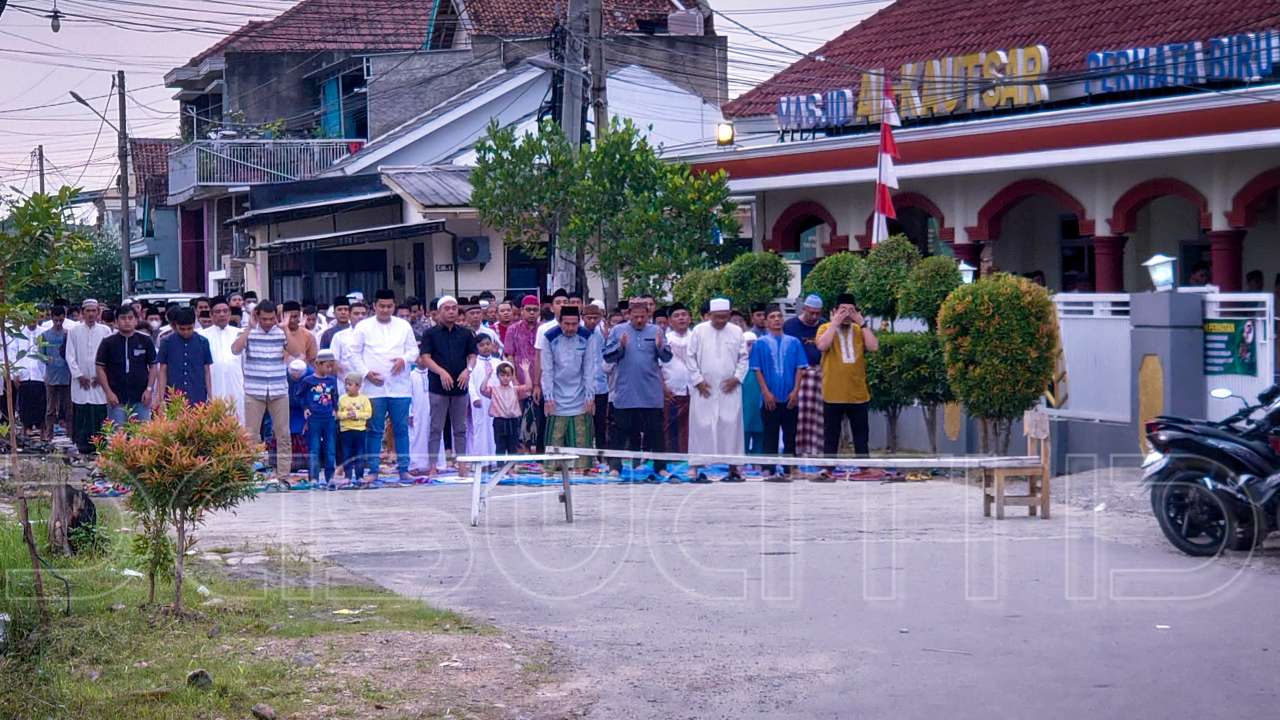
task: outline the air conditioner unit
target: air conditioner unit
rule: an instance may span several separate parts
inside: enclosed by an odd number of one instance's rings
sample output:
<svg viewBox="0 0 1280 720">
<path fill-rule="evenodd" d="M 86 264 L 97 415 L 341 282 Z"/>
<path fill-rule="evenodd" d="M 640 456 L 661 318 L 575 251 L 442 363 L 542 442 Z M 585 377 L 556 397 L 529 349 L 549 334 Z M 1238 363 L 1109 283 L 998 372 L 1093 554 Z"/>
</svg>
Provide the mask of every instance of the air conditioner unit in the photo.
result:
<svg viewBox="0 0 1280 720">
<path fill-rule="evenodd" d="M 458 265 L 469 264 L 475 264 L 484 265 L 491 261 L 490 240 L 488 236 L 474 236 L 470 237 L 458 237 L 457 242 L 457 250 L 456 261 Z"/>
</svg>

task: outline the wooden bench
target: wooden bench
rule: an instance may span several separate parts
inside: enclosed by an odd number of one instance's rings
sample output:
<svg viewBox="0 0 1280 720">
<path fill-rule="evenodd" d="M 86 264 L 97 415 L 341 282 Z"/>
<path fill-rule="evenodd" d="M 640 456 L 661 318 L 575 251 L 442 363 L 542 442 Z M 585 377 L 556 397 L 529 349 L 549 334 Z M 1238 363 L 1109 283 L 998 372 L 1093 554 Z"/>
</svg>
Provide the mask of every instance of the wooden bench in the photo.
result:
<svg viewBox="0 0 1280 720">
<path fill-rule="evenodd" d="M 1033 410 L 1024 415 L 1024 433 L 1027 439 L 1028 456 L 993 458 L 981 468 L 984 516 L 990 517 L 993 504 L 996 519 L 1003 519 L 1005 507 L 1011 505 L 1027 507 L 1030 516 L 1048 520 L 1050 516 L 1050 446 L 1048 418 L 1042 411 Z M 1006 481 L 1020 477 L 1026 480 L 1028 487 L 1027 493 L 1023 495 L 1009 495 L 1006 491 Z"/>
</svg>

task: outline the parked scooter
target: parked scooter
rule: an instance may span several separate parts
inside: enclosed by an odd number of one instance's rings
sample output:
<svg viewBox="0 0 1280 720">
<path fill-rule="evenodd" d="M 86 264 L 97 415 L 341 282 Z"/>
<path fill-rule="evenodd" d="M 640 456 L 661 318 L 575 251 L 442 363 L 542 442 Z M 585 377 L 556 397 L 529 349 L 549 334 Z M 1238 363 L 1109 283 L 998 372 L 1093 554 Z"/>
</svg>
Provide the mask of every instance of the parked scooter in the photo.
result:
<svg viewBox="0 0 1280 720">
<path fill-rule="evenodd" d="M 1247 551 L 1261 544 L 1268 534 L 1280 527 L 1280 384 L 1261 393 L 1255 406 L 1240 398 L 1245 407 L 1233 415 L 1218 422 L 1161 416 L 1146 423 L 1144 430 L 1152 450 L 1143 462 L 1144 482 L 1150 484 L 1152 509 L 1165 536 L 1179 550 L 1191 556 L 1214 556 L 1227 549 Z M 1236 397 L 1230 390 L 1216 389 L 1210 394 L 1217 399 Z"/>
</svg>

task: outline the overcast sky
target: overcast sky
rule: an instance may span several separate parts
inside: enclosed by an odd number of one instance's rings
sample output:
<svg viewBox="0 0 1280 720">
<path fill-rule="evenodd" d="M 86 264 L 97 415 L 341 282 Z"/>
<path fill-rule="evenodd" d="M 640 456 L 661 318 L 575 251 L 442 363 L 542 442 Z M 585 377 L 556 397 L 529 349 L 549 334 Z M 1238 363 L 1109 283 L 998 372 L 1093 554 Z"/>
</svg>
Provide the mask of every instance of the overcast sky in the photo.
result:
<svg viewBox="0 0 1280 720">
<path fill-rule="evenodd" d="M 108 94 L 115 69 L 124 69 L 131 102 L 127 105 L 129 131 L 132 136 L 169 137 L 177 136 L 177 105 L 162 76 L 248 20 L 271 18 L 294 3 L 283 0 L 58 0 L 59 11 L 70 15 L 54 34 L 46 17 L 55 0 L 16 0 L 0 18 L 0 188 L 8 195 L 11 185 L 29 192 L 37 187 L 32 167 L 32 148 L 43 142 L 47 156 L 46 173 L 50 189 L 69 182 L 91 190 L 112 183 L 116 164 L 115 132 L 84 106 L 71 103 L 36 109 L 24 108 L 68 101 L 70 91 L 76 91 L 116 123 L 118 109 Z M 716 18 L 717 31 L 730 37 L 729 89 L 734 97 L 798 57 L 785 49 L 807 52 L 886 5 L 888 0 L 780 0 L 712 0 L 716 9 L 778 43 L 770 43 L 739 28 L 721 16 Z"/>
</svg>

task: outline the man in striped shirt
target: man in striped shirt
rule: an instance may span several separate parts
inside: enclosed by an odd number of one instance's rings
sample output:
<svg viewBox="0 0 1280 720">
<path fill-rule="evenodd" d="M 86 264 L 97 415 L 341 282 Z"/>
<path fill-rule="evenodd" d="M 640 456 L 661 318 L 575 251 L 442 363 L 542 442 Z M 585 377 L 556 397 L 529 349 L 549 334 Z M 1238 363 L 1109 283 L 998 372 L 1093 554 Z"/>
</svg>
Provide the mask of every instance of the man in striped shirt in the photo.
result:
<svg viewBox="0 0 1280 720">
<path fill-rule="evenodd" d="M 306 349 L 303 327 L 293 331 L 280 324 L 275 304 L 269 300 L 262 300 L 254 309 L 251 320 L 232 345 L 232 352 L 243 357 L 245 407 L 245 427 L 253 437 L 259 437 L 264 414 L 270 413 L 276 446 L 276 467 L 277 479 L 283 479 L 291 470 L 290 413 L 286 357 L 301 355 Z"/>
</svg>

